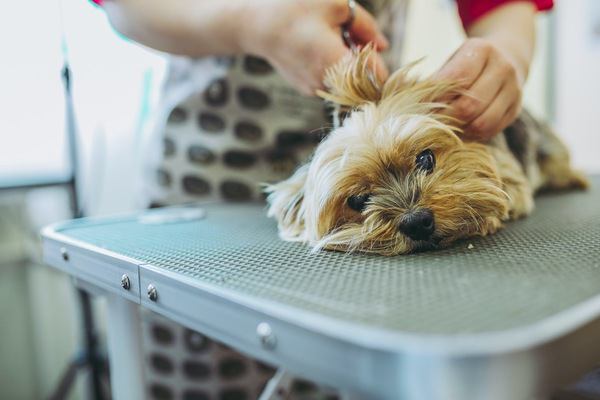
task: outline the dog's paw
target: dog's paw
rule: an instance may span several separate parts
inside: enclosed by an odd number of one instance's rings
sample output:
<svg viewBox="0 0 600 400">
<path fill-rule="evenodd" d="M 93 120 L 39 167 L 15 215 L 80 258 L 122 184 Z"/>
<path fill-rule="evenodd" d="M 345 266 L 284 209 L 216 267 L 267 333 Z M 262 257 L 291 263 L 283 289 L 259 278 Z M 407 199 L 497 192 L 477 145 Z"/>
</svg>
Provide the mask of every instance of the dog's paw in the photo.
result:
<svg viewBox="0 0 600 400">
<path fill-rule="evenodd" d="M 485 236 L 490 235 L 495 233 L 503 227 L 503 223 L 502 222 L 499 218 L 495 217 L 487 217 L 482 225 L 481 230 L 480 232 L 481 236 Z"/>
<path fill-rule="evenodd" d="M 519 219 L 527 216 L 531 214 L 535 206 L 533 192 L 528 185 L 515 185 L 513 186 L 507 186 L 506 190 L 509 197 L 509 205 L 508 220 L 514 220 Z"/>
<path fill-rule="evenodd" d="M 576 189 L 585 190 L 590 187 L 590 182 L 586 176 L 582 172 L 575 170 L 571 170 L 569 175 L 568 182 L 566 186 L 570 189 Z"/>
<path fill-rule="evenodd" d="M 527 216 L 531 214 L 534 208 L 534 200 L 532 195 L 522 194 L 516 196 L 516 197 L 512 202 L 511 206 L 509 210 L 509 219 L 514 220 L 522 218 Z"/>
</svg>

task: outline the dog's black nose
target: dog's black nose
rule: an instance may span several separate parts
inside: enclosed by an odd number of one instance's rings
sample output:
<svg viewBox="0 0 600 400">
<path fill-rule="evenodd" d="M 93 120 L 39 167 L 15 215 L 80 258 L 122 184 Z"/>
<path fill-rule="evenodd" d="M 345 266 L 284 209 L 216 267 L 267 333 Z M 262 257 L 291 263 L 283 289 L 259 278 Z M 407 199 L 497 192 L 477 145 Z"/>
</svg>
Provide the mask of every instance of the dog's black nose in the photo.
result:
<svg viewBox="0 0 600 400">
<path fill-rule="evenodd" d="M 405 215 L 399 225 L 399 230 L 413 240 L 429 240 L 435 229 L 435 225 L 433 213 L 427 209 L 421 209 L 419 210 L 411 211 Z"/>
</svg>

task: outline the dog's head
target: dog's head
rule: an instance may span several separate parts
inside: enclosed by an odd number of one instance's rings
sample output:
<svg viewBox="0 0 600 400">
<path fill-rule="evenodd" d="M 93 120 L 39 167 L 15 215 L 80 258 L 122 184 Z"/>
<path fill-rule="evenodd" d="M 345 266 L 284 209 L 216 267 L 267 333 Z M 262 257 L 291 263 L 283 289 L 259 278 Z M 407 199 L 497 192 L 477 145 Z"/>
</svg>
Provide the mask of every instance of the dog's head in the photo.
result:
<svg viewBox="0 0 600 400">
<path fill-rule="evenodd" d="M 309 163 L 301 167 L 289 179 L 268 187 L 269 214 L 278 220 L 280 234 L 284 239 L 307 242 L 316 248 L 369 252 L 392 255 L 442 246 L 462 237 L 486 233 L 492 221 L 496 222 L 507 214 L 507 197 L 503 190 L 493 159 L 484 145 L 464 142 L 456 135 L 461 133 L 442 112 L 445 106 L 435 100 L 456 90 L 456 85 L 428 80 L 419 81 L 408 77 L 406 69 L 398 70 L 384 83 L 378 81 L 368 66 L 371 49 L 367 48 L 329 70 L 326 80 L 328 92 L 319 94 L 333 103 L 353 108 L 348 117 L 318 147 Z"/>
</svg>

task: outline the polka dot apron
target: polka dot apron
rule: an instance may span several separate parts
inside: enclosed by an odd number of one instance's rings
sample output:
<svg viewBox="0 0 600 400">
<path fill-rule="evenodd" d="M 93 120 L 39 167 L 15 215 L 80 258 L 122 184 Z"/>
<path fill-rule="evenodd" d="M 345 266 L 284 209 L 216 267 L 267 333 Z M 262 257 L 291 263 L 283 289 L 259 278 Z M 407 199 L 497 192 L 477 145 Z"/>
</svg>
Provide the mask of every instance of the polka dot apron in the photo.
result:
<svg viewBox="0 0 600 400">
<path fill-rule="evenodd" d="M 232 201 L 254 201 L 263 199 L 260 183 L 278 181 L 289 177 L 298 165 L 306 160 L 331 127 L 330 112 L 320 99 L 301 95 L 278 75 L 267 61 L 253 56 L 243 55 L 224 58 L 212 57 L 194 60 L 176 57 L 171 60 L 163 90 L 160 111 L 156 117 L 154 133 L 148 146 L 144 196 L 150 202 L 156 205 L 170 205 L 203 200 Z M 198 332 L 193 332 L 151 313 L 143 315 L 143 345 L 146 356 L 146 371 L 148 399 L 255 400 L 275 370 L 207 338 Z M 373 0 L 359 2 L 377 18 L 380 27 L 392 45 L 384 56 L 391 70 L 399 66 L 406 6 L 406 1 Z M 335 392 L 298 379 L 293 384 L 290 399 L 336 399 Z"/>
<path fill-rule="evenodd" d="M 146 182 L 147 196 L 156 204 L 164 205 L 203 200 L 248 201 L 262 199 L 260 183 L 280 181 L 290 176 L 298 165 L 307 159 L 332 126 L 329 107 L 319 98 L 303 96 L 281 78 L 266 60 L 252 56 L 243 56 L 194 60 L 179 58 L 172 59 L 163 91 L 163 101 L 151 147 L 162 148 L 163 152 L 150 159 Z M 391 68 L 398 67 L 402 41 L 393 39 L 400 37 L 404 27 L 405 2 L 389 0 L 372 1 L 361 3 L 377 17 L 380 26 L 392 44 L 385 56 Z"/>
</svg>

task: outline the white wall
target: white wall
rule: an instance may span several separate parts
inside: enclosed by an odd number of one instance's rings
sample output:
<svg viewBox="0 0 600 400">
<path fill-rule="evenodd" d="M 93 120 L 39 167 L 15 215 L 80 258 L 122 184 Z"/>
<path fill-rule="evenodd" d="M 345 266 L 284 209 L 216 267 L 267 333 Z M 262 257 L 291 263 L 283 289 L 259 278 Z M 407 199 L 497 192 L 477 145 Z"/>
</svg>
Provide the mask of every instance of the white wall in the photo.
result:
<svg viewBox="0 0 600 400">
<path fill-rule="evenodd" d="M 51 1 L 33 5 L 28 2 L 7 2 L 3 2 L 0 14 L 0 50 L 3 58 L 0 64 L 0 142 L 0 185 L 32 180 L 51 179 L 66 179 L 69 173 L 66 163 L 64 136 L 64 111 L 62 97 L 62 88 L 60 76 L 62 63 L 57 2 Z M 34 7 L 37 12 L 31 12 Z"/>
<path fill-rule="evenodd" d="M 86 0 L 37 1 L 33 2 L 9 2 L 0 14 L 0 48 L 3 56 L 0 68 L 0 181 L 9 179 L 41 178 L 45 175 L 69 175 L 64 162 L 64 102 L 61 75 L 63 56 L 61 49 L 61 30 L 66 32 L 81 145 L 85 184 L 85 204 L 90 214 L 103 214 L 131 210 L 135 205 L 132 188 L 136 180 L 136 159 L 141 156 L 135 144 L 141 132 L 140 113 L 152 111 L 143 106 L 142 97 L 156 87 L 164 61 L 158 56 L 122 39 L 109 27 L 103 12 Z M 0 231 L 0 247 L 3 252 L 0 261 L 0 287 L 2 305 L 0 315 L 0 399 L 35 399 L 48 397 L 70 359 L 78 348 L 79 313 L 72 283 L 66 275 L 42 265 L 39 252 L 38 231 L 44 225 L 70 217 L 66 193 L 62 190 L 34 190 L 14 202 L 23 203 L 19 209 L 30 216 L 29 231 L 23 234 Z M 6 259 L 7 251 L 13 249 L 21 251 L 25 242 L 34 250 L 36 263 L 9 263 Z M 79 379 L 69 399 L 83 398 L 85 381 Z M 11 215 L 5 208 L 0 210 L 0 219 Z M 62 2 L 63 19 L 59 6 Z"/>
<path fill-rule="evenodd" d="M 134 187 L 138 177 L 138 160 L 142 155 L 138 144 L 142 135 L 144 114 L 151 113 L 164 72 L 165 60 L 157 53 L 149 51 L 120 36 L 110 27 L 103 10 L 84 0 L 59 0 L 63 10 L 63 28 L 65 32 L 73 78 L 73 90 L 83 158 L 84 190 L 84 201 L 87 213 L 93 215 L 128 211 L 135 208 Z"/>
<path fill-rule="evenodd" d="M 555 107 L 557 128 L 572 149 L 575 164 L 588 171 L 600 173 L 600 7 L 600 0 L 557 0 L 556 9 L 556 47 L 555 70 L 556 94 Z"/>
</svg>

